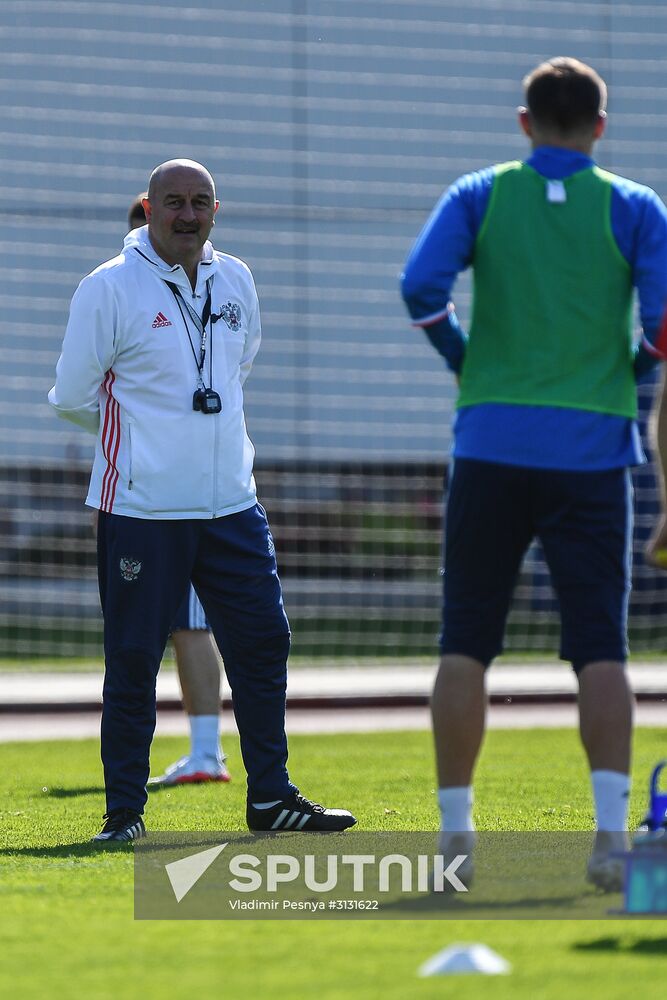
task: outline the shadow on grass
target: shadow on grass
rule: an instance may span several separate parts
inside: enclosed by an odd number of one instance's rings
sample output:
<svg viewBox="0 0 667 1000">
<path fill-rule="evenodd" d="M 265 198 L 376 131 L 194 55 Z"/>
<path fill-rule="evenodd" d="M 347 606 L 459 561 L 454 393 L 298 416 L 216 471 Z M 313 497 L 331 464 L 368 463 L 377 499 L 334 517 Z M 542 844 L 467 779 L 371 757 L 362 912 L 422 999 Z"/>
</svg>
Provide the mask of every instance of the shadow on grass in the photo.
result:
<svg viewBox="0 0 667 1000">
<path fill-rule="evenodd" d="M 662 956 L 667 956 L 667 937 L 655 939 L 641 939 L 633 943 L 629 948 L 629 950 L 636 953 L 649 955 L 658 954 Z"/>
<path fill-rule="evenodd" d="M 48 797 L 63 799 L 72 798 L 94 794 L 96 795 L 103 794 L 105 790 L 103 786 L 98 785 L 94 786 L 85 786 L 70 788 L 51 787 L 41 792 Z"/>
<path fill-rule="evenodd" d="M 588 953 L 595 952 L 605 953 L 614 952 L 633 953 L 647 955 L 659 955 L 663 957 L 667 956 L 667 937 L 655 938 L 641 938 L 628 944 L 627 938 L 612 936 L 597 939 L 593 941 L 576 943 L 572 947 L 573 951 Z"/>
<path fill-rule="evenodd" d="M 146 786 L 146 791 L 150 798 L 168 792 L 180 791 L 178 789 L 185 789 L 194 788 L 199 789 L 214 788 L 221 785 L 226 788 L 230 787 L 231 782 L 210 781 L 182 782 L 175 784 L 152 784 L 153 779 L 150 779 Z"/>
<path fill-rule="evenodd" d="M 48 858 L 84 858 L 92 856 L 98 856 L 108 852 L 119 853 L 132 853 L 132 842 L 116 842 L 101 844 L 94 844 L 88 841 L 76 842 L 69 844 L 50 846 L 41 846 L 14 848 L 9 847 L 0 849 L 0 856 Z"/>
<path fill-rule="evenodd" d="M 204 831 L 200 833 L 186 832 L 169 832 L 159 831 L 155 833 L 150 832 L 147 838 L 140 841 L 111 842 L 93 843 L 89 840 L 51 846 L 11 847 L 0 848 L 0 857 L 73 858 L 84 858 L 114 853 L 132 854 L 137 843 L 142 851 L 150 853 L 167 850 L 176 851 L 190 850 L 218 846 L 221 840 L 218 831 Z M 236 838 L 235 843 L 242 845 L 250 845 L 257 844 L 259 838 L 249 832 Z"/>
</svg>

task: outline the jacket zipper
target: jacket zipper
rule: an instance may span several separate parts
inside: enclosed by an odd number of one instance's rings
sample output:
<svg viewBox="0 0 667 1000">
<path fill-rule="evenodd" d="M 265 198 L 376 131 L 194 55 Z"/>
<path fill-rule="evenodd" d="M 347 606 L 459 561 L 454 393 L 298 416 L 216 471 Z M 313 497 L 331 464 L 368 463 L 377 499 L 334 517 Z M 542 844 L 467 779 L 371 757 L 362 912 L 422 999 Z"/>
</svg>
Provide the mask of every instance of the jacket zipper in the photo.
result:
<svg viewBox="0 0 667 1000">
<path fill-rule="evenodd" d="M 214 419 L 214 436 L 213 459 L 213 491 L 211 516 L 213 520 L 216 516 L 217 504 L 217 479 L 218 457 L 218 421 Z M 193 305 L 195 304 L 198 297 L 193 289 L 191 293 Z M 211 368 L 209 384 L 212 384 L 213 373 Z M 212 348 L 209 345 L 209 350 Z M 203 377 L 203 372 L 200 376 Z"/>
<path fill-rule="evenodd" d="M 219 420 L 215 418 L 220 414 L 213 414 L 214 426 L 214 445 L 213 468 L 213 501 L 212 518 L 215 518 L 217 507 L 217 479 L 218 457 L 218 428 Z"/>
<path fill-rule="evenodd" d="M 128 420 L 128 440 L 129 462 L 129 469 L 128 490 L 133 490 L 132 467 L 132 439 L 131 424 Z"/>
</svg>

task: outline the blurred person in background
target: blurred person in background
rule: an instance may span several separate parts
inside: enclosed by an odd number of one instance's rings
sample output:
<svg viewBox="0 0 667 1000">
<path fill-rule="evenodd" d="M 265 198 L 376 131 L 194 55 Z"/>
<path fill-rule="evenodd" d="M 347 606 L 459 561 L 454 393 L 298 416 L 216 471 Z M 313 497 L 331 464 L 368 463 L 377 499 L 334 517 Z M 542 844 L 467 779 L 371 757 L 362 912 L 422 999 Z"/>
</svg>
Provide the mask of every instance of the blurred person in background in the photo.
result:
<svg viewBox="0 0 667 1000">
<path fill-rule="evenodd" d="M 661 508 L 656 525 L 646 547 L 646 555 L 649 562 L 654 566 L 663 570 L 667 570 L 667 377 L 663 377 L 662 385 L 656 399 L 652 422 L 652 434 L 655 445 L 656 463 L 659 475 L 661 495 Z M 667 314 L 662 325 L 660 341 L 667 353 Z"/>
<path fill-rule="evenodd" d="M 258 299 L 252 275 L 243 262 L 214 248 L 208 238 L 219 207 L 212 176 L 201 164 L 185 159 L 166 161 L 152 172 L 144 205 L 148 224 L 127 234 L 121 253 L 84 278 L 74 295 L 50 401 L 58 414 L 97 435 L 87 504 L 98 509 L 98 575 L 104 622 L 105 669 L 101 737 L 107 808 L 102 829 L 93 840 L 99 844 L 143 838 L 150 748 L 155 726 L 155 682 L 170 629 L 191 582 L 195 586 L 225 662 L 248 780 L 246 820 L 250 830 L 336 831 L 357 822 L 347 810 L 330 810 L 303 797 L 288 776 L 285 719 L 287 667 L 290 640 L 272 539 L 265 512 L 257 500 L 253 471 L 254 449 L 246 431 L 242 389 L 259 348 L 261 336 Z"/>
<path fill-rule="evenodd" d="M 633 703 L 625 671 L 632 528 L 630 467 L 644 460 L 637 430 L 637 381 L 667 354 L 667 344 L 658 335 L 667 297 L 667 211 L 653 190 L 597 168 L 591 154 L 606 125 L 606 85 L 594 70 L 573 58 L 555 58 L 538 66 L 524 80 L 526 107 L 519 109 L 519 126 L 533 148 L 527 160 L 496 165 L 462 177 L 444 193 L 413 248 L 402 276 L 402 292 L 414 325 L 421 328 L 461 381 L 454 430 L 453 468 L 446 508 L 443 623 L 440 666 L 432 699 L 443 852 L 470 853 L 475 845 L 472 780 L 485 729 L 485 671 L 502 649 L 506 617 L 522 559 L 534 536 L 541 542 L 559 600 L 562 632 L 560 656 L 572 663 L 579 685 L 580 734 L 590 765 L 597 831 L 587 870 L 588 880 L 607 892 L 622 887 L 623 863 L 611 854 L 626 849 Z M 472 319 L 468 335 L 460 327 L 450 296 L 457 275 L 472 266 L 474 278 Z M 632 348 L 633 289 L 638 293 L 643 339 Z"/>
<path fill-rule="evenodd" d="M 172 623 L 171 634 L 180 685 L 190 730 L 190 753 L 168 767 L 163 775 L 150 779 L 149 787 L 169 786 L 213 781 L 228 782 L 230 778 L 221 744 L 220 727 L 220 696 L 221 678 L 219 656 L 203 608 L 194 589 L 191 585 Z M 148 192 L 143 192 L 134 199 L 128 211 L 128 223 L 130 232 L 146 225 L 146 216 L 143 204 Z"/>
</svg>

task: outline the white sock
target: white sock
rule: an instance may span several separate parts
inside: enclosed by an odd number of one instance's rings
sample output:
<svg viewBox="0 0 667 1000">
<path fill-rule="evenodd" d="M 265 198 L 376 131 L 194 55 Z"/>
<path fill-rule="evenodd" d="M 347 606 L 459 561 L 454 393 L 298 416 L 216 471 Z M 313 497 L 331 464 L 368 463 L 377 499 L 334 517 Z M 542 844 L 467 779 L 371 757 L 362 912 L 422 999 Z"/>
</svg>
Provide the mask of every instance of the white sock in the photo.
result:
<svg viewBox="0 0 667 1000">
<path fill-rule="evenodd" d="M 441 830 L 448 832 L 472 831 L 475 829 L 472 818 L 473 791 L 472 786 L 443 787 L 438 790 L 438 799 L 441 815 Z"/>
<path fill-rule="evenodd" d="M 601 831 L 613 832 L 618 831 L 628 831 L 628 816 L 630 785 L 630 777 L 626 774 L 609 770 L 596 770 L 591 773 L 597 829 Z"/>
<path fill-rule="evenodd" d="M 218 713 L 214 715 L 194 715 L 189 717 L 191 738 L 191 754 L 195 757 L 210 757 L 215 759 L 222 760 L 222 750 L 220 742 L 220 718 Z"/>
<path fill-rule="evenodd" d="M 268 809 L 278 804 L 283 800 L 274 800 L 274 801 L 258 803 L 252 803 L 253 808 L 257 809 L 262 810 Z"/>
</svg>

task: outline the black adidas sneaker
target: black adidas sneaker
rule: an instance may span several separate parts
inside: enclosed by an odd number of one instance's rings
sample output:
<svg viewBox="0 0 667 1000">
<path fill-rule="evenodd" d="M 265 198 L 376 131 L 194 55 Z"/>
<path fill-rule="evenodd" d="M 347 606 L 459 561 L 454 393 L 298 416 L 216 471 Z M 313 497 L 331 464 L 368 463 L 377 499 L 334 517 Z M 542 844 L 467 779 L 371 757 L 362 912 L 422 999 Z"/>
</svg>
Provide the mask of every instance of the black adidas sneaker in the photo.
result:
<svg viewBox="0 0 667 1000">
<path fill-rule="evenodd" d="M 123 842 L 141 838 L 146 836 L 146 829 L 141 815 L 135 811 L 127 808 L 119 808 L 111 811 L 103 817 L 106 821 L 101 831 L 92 839 L 92 843 Z"/>
<path fill-rule="evenodd" d="M 246 815 L 248 828 L 253 831 L 263 831 L 332 832 L 344 830 L 357 822 L 355 817 L 347 810 L 328 809 L 303 797 L 300 793 L 294 792 L 291 796 L 282 800 L 267 808 L 256 808 L 248 801 Z"/>
</svg>

